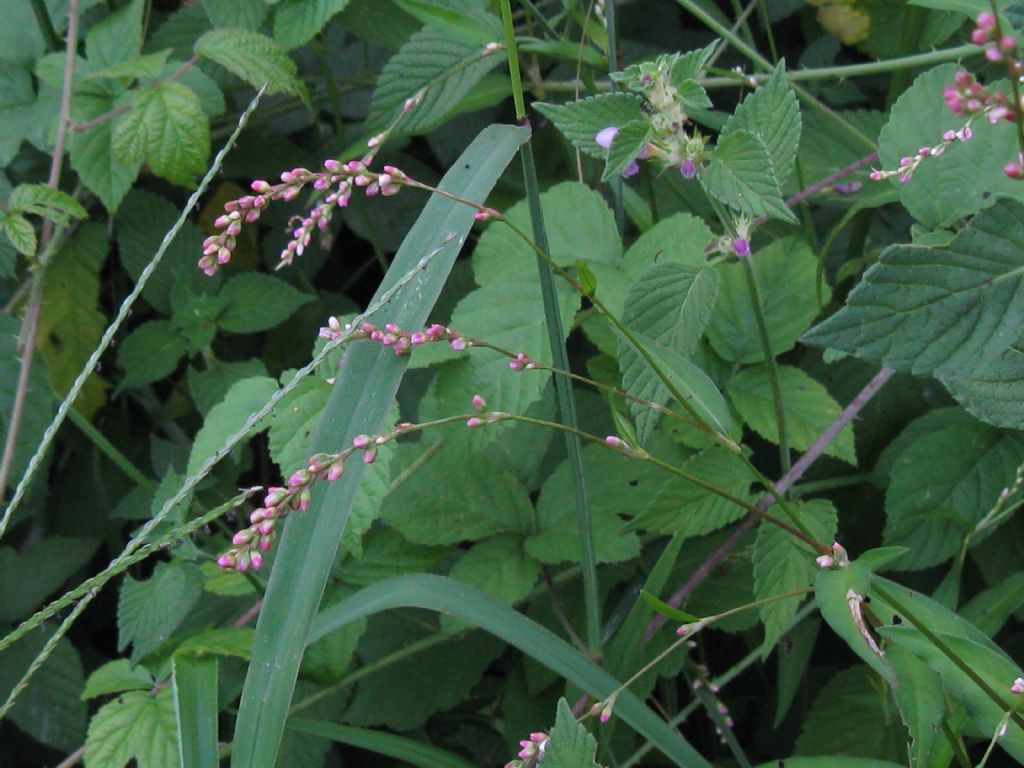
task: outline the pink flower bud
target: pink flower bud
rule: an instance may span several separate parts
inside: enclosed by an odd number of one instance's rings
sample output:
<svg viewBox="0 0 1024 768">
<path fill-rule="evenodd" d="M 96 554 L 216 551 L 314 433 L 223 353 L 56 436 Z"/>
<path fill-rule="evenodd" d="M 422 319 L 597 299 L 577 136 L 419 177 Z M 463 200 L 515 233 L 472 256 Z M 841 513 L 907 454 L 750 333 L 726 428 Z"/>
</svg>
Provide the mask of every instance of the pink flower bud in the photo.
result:
<svg viewBox="0 0 1024 768">
<path fill-rule="evenodd" d="M 881 171 L 876 169 L 872 169 L 872 170 L 869 174 L 869 179 L 874 181 L 878 181 L 884 178 Z"/>
<path fill-rule="evenodd" d="M 682 176 L 687 179 L 693 179 L 697 174 L 697 165 L 692 159 L 686 158 L 681 163 L 679 167 Z"/>
<path fill-rule="evenodd" d="M 236 563 L 235 558 L 228 554 L 218 556 L 217 562 L 218 566 L 224 569 L 231 569 L 235 567 Z"/>
<path fill-rule="evenodd" d="M 622 449 L 628 447 L 626 443 L 622 439 L 617 436 L 613 435 L 608 435 L 604 440 L 605 444 L 611 447 L 616 448 Z"/>
<path fill-rule="evenodd" d="M 1016 39 L 1010 35 L 1005 35 L 999 40 L 999 45 L 1002 51 L 1008 53 L 1014 50 L 1017 46 Z"/>
<path fill-rule="evenodd" d="M 457 337 L 451 340 L 450 345 L 453 350 L 459 351 L 463 351 L 468 348 L 468 344 L 466 340 L 462 337 Z"/>
<path fill-rule="evenodd" d="M 486 422 L 482 418 L 476 417 L 472 417 L 467 420 L 466 425 L 469 428 L 476 428 L 484 426 Z"/>
<path fill-rule="evenodd" d="M 1010 691 L 1015 694 L 1020 694 L 1024 693 L 1024 678 L 1018 677 L 1011 686 Z"/>
<path fill-rule="evenodd" d="M 371 438 L 367 435 L 361 434 L 354 437 L 351 442 L 356 449 L 364 450 L 371 445 Z"/>
<path fill-rule="evenodd" d="M 324 161 L 323 165 L 326 170 L 332 173 L 338 173 L 343 170 L 343 166 L 341 162 L 335 159 L 328 159 Z"/>
<path fill-rule="evenodd" d="M 472 399 L 472 407 L 477 410 L 483 410 L 487 408 L 487 404 L 484 398 L 480 394 L 475 394 Z"/>
<path fill-rule="evenodd" d="M 1002 60 L 1003 55 L 999 48 L 993 45 L 994 46 L 987 47 L 984 55 L 987 60 L 994 63 L 998 62 Z"/>
<path fill-rule="evenodd" d="M 253 552 L 250 557 L 251 563 L 253 568 L 257 570 L 260 569 L 263 563 L 263 556 L 258 552 Z"/>
<path fill-rule="evenodd" d="M 304 470 L 298 470 L 291 475 L 288 482 L 289 487 L 294 487 L 305 485 L 310 479 L 308 471 Z"/>
<path fill-rule="evenodd" d="M 1015 179 L 1020 179 L 1024 174 L 1024 168 L 1019 161 L 1014 161 L 1007 164 L 1004 168 L 1004 173 L 1008 178 Z"/>
<path fill-rule="evenodd" d="M 363 452 L 363 463 L 368 465 L 374 463 L 377 457 L 377 452 L 376 448 L 367 450 Z"/>
<path fill-rule="evenodd" d="M 996 25 L 996 20 L 993 14 L 987 11 L 982 11 L 976 18 L 976 24 L 977 28 L 985 30 L 994 29 Z"/>
<path fill-rule="evenodd" d="M 261 195 L 270 191 L 271 186 L 266 180 L 257 179 L 252 182 L 250 186 L 253 191 Z"/>
<path fill-rule="evenodd" d="M 609 149 L 615 137 L 619 131 L 619 128 L 615 126 L 610 126 L 603 129 L 596 134 L 594 140 L 598 145 L 605 149 Z"/>
<path fill-rule="evenodd" d="M 327 478 L 328 482 L 333 482 L 341 477 L 343 473 L 343 466 L 341 462 L 337 462 L 330 467 L 328 471 Z"/>
<path fill-rule="evenodd" d="M 248 528 L 235 533 L 232 539 L 232 543 L 236 546 L 243 546 L 249 543 L 253 536 L 252 532 Z"/>
</svg>

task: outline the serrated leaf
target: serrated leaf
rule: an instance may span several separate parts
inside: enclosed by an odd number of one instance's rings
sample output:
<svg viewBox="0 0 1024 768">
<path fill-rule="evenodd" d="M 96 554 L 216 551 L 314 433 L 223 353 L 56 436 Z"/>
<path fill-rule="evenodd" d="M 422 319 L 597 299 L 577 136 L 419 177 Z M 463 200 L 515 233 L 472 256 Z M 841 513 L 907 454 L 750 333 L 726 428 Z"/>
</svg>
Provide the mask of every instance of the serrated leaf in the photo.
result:
<svg viewBox="0 0 1024 768">
<path fill-rule="evenodd" d="M 688 537 L 703 535 L 715 531 L 744 516 L 747 512 L 744 508 L 687 480 L 677 477 L 668 481 L 634 518 L 630 527 L 660 534 L 681 534 Z M 756 499 L 750 492 L 752 479 L 749 471 L 739 459 L 724 448 L 714 447 L 692 457 L 680 465 L 680 469 L 741 500 L 751 503 Z"/>
<path fill-rule="evenodd" d="M 638 97 L 622 93 L 618 93 L 592 97 L 561 105 L 539 102 L 534 103 L 532 107 L 552 121 L 561 133 L 579 150 L 593 157 L 601 159 L 605 157 L 607 150 L 596 143 L 595 137 L 604 128 L 624 126 L 628 123 L 647 121 Z"/>
<path fill-rule="evenodd" d="M 44 361 L 37 358 L 31 368 L 20 429 L 11 470 L 11 478 L 21 478 L 30 458 L 48 426 L 56 406 L 48 380 Z M 0 314 L 0 424 L 5 435 L 10 426 L 10 418 L 19 384 L 21 368 L 21 353 L 17 348 L 20 322 L 9 314 Z"/>
<path fill-rule="evenodd" d="M 602 181 L 608 181 L 616 178 L 626 173 L 637 157 L 646 146 L 652 134 L 652 129 L 648 120 L 636 120 L 625 124 L 618 130 L 607 153 L 607 161 L 602 177 Z"/>
<path fill-rule="evenodd" d="M 518 535 L 499 535 L 476 543 L 459 559 L 450 572 L 451 577 L 478 589 L 484 594 L 502 604 L 511 605 L 528 596 L 536 582 L 541 570 L 541 564 L 526 552 L 523 538 Z M 449 632 L 465 627 L 464 623 L 457 619 L 442 615 L 440 619 L 442 628 Z"/>
<path fill-rule="evenodd" d="M 262 361 L 257 358 L 242 362 L 232 362 L 214 361 L 203 371 L 190 367 L 187 376 L 190 393 L 198 411 L 205 416 L 211 408 L 222 400 L 232 385 L 242 379 L 259 376 L 268 376 L 268 371 Z"/>
<path fill-rule="evenodd" d="M 85 41 L 89 63 L 93 68 L 100 69 L 114 65 L 138 56 L 142 45 L 144 4 L 143 0 L 132 0 L 129 4 L 117 11 L 108 15 L 89 28 Z"/>
<path fill-rule="evenodd" d="M 941 380 L 954 398 L 976 418 L 996 426 L 1017 429 L 1024 429 L 1024 353 L 1018 341 L 988 363 L 980 366 L 970 366 L 942 376 Z"/>
<path fill-rule="evenodd" d="M 288 318 L 300 307 L 312 301 L 314 297 L 303 293 L 285 281 L 262 273 L 248 272 L 230 279 L 222 289 L 220 295 L 227 303 L 217 319 L 218 326 L 223 330 L 234 333 L 251 333 L 267 330 L 276 326 Z"/>
<path fill-rule="evenodd" d="M 911 768 L 927 766 L 929 756 L 943 720 L 946 708 L 940 677 L 923 662 L 911 653 L 897 645 L 886 650 L 889 662 L 893 667 L 899 684 L 892 689 L 902 719 L 911 737 L 910 760 Z"/>
<path fill-rule="evenodd" d="M 141 168 L 141 161 L 123 163 L 115 157 L 113 146 L 114 120 L 106 120 L 84 131 L 71 133 L 68 143 L 71 166 L 85 185 L 99 197 L 107 211 L 112 213 L 117 210 L 122 200 L 132 186 Z M 105 99 L 90 99 L 87 109 L 75 113 L 76 119 L 83 122 L 114 110 L 117 106 L 111 96 Z"/>
<path fill-rule="evenodd" d="M 717 199 L 739 212 L 753 216 L 766 216 L 795 224 L 796 218 L 783 202 L 778 181 L 774 175 L 771 156 L 761 139 L 746 130 L 737 129 L 720 140 L 701 179 L 707 191 Z"/>
<path fill-rule="evenodd" d="M 47 364 L 51 384 L 56 395 L 65 396 L 98 343 L 106 326 L 106 317 L 97 307 L 100 296 L 99 273 L 107 255 L 108 245 L 106 228 L 98 223 L 89 223 L 79 229 L 68 244 L 53 258 L 44 275 L 43 300 L 37 336 L 37 349 Z M 88 419 L 105 403 L 108 384 L 94 372 L 87 381 L 75 406 Z"/>
<path fill-rule="evenodd" d="M 21 213 L 0 213 L 0 227 L 17 252 L 30 257 L 34 256 L 37 248 L 37 237 L 33 226 Z"/>
<path fill-rule="evenodd" d="M 1024 434 L 999 430 L 977 422 L 969 421 L 962 426 L 921 435 L 900 453 L 893 465 L 890 483 L 886 496 L 886 522 L 884 540 L 886 544 L 907 546 L 911 549 L 893 566 L 900 569 L 917 569 L 939 564 L 959 552 L 967 527 L 978 523 L 996 502 L 1003 488 L 1012 484 L 1016 468 L 1024 462 Z M 922 474 L 921 467 L 927 467 L 928 471 Z"/>
<path fill-rule="evenodd" d="M 95 69 L 81 79 L 85 81 L 103 79 L 123 80 L 127 82 L 136 79 L 157 77 L 164 68 L 171 53 L 170 48 L 158 52 L 136 56 L 109 66 Z"/>
<path fill-rule="evenodd" d="M 546 761 L 560 768 L 600 768 L 595 760 L 597 742 L 584 725 L 577 720 L 565 698 L 559 699 L 555 726 L 551 729 L 550 737 L 543 754 Z"/>
<path fill-rule="evenodd" d="M 250 657 L 253 637 L 255 630 L 249 627 L 237 627 L 233 626 L 207 629 L 189 637 L 175 649 L 174 656 L 189 655 L 209 655 L 230 656 L 245 659 Z"/>
<path fill-rule="evenodd" d="M 335 568 L 336 574 L 347 583 L 360 586 L 365 586 L 396 575 L 428 572 L 446 552 L 445 548 L 414 545 L 405 540 L 400 533 L 389 527 L 378 527 L 369 533 L 364 542 L 364 550 L 357 559 L 345 558 L 341 566 Z"/>
<path fill-rule="evenodd" d="M 236 29 L 217 29 L 207 32 L 195 42 L 194 50 L 197 55 L 210 59 L 257 88 L 267 84 L 269 93 L 283 92 L 298 95 L 304 94 L 304 88 L 298 79 L 296 66 L 287 55 L 283 47 L 271 38 L 254 31 L 234 28 Z"/>
<path fill-rule="evenodd" d="M 753 556 L 755 597 L 759 600 L 780 596 L 812 585 L 819 569 L 815 561 L 816 552 L 788 532 L 763 520 L 759 525 Z M 785 632 L 803 600 L 802 595 L 767 603 L 759 607 L 760 616 L 765 628 L 765 642 L 762 658 L 766 657 Z M 815 499 L 799 505 L 795 510 L 815 539 L 822 542 L 834 541 L 838 519 L 835 508 L 827 500 Z"/>
<path fill-rule="evenodd" d="M 133 758 L 139 768 L 171 768 L 178 765 L 177 730 L 171 686 L 165 686 L 155 695 L 148 692 L 129 692 L 106 704 L 94 715 L 90 723 L 85 745 L 85 761 L 89 768 L 125 768 Z"/>
<path fill-rule="evenodd" d="M 285 0 L 276 9 L 274 19 L 274 39 L 286 49 L 296 48 L 308 42 L 322 30 L 334 15 L 341 12 L 348 4 L 350 0 Z"/>
<path fill-rule="evenodd" d="M 752 257 L 763 304 L 772 352 L 777 356 L 790 350 L 820 311 L 815 295 L 815 281 L 816 257 L 801 239 L 787 237 L 755 252 Z M 740 363 L 764 362 L 764 351 L 760 339 L 743 264 L 723 264 L 718 267 L 721 285 L 717 303 L 707 328 L 707 336 L 714 350 L 724 359 Z"/>
<path fill-rule="evenodd" d="M 144 667 L 140 665 L 134 665 L 127 659 L 117 659 L 101 666 L 92 672 L 86 681 L 80 698 L 86 700 L 109 694 L 135 690 L 150 690 L 155 685 L 155 681 L 151 673 Z"/>
<path fill-rule="evenodd" d="M 500 532 L 526 532 L 532 517 L 532 508 L 525 488 L 512 474 L 488 461 L 475 457 L 473 472 L 464 469 L 469 458 L 464 452 L 451 448 L 443 448 L 384 499 L 382 518 L 411 542 L 419 544 L 440 545 L 477 540 Z M 399 451 L 410 459 L 423 451 L 422 443 Z"/>
<path fill-rule="evenodd" d="M 668 262 L 656 264 L 641 275 L 632 283 L 625 297 L 622 321 L 631 331 L 651 339 L 685 357 L 691 356 L 710 318 L 718 293 L 719 274 L 710 267 L 694 268 L 688 265 Z M 670 392 L 629 342 L 621 338 L 618 342 L 619 365 L 624 389 L 635 396 L 664 405 Z M 629 408 L 637 426 L 639 440 L 642 444 L 648 441 L 661 415 L 647 406 L 630 401 Z"/>
<path fill-rule="evenodd" d="M 801 451 L 806 450 L 840 414 L 842 409 L 821 384 L 799 369 L 788 366 L 777 366 L 788 438 L 791 447 Z M 779 443 L 778 425 L 768 365 L 758 365 L 746 368 L 731 378 L 726 386 L 729 399 L 745 422 L 758 434 L 773 443 Z M 845 427 L 826 449 L 826 453 L 856 466 L 853 428 L 851 423 Z"/>
<path fill-rule="evenodd" d="M 309 447 L 313 432 L 322 414 L 331 390 L 331 386 L 321 379 L 310 377 L 303 381 L 276 406 L 268 436 L 271 457 L 286 477 L 296 469 L 304 467 L 310 451 Z"/>
<path fill-rule="evenodd" d="M 487 73 L 505 60 L 500 49 L 486 53 L 481 45 L 471 45 L 449 38 L 437 30 L 427 27 L 414 34 L 385 65 L 378 79 L 366 123 L 368 130 L 380 131 L 388 127 L 402 112 L 406 101 L 422 93 L 421 101 L 404 115 L 396 128 L 397 134 L 412 134 L 425 133 L 443 124 L 458 104 Z"/>
<path fill-rule="evenodd" d="M 1024 205 L 1007 199 L 978 214 L 946 249 L 907 245 L 890 246 L 848 297 L 847 306 L 805 335 L 806 343 L 834 348 L 900 370 L 919 374 L 952 375 L 991 363 L 1015 341 L 1024 319 Z"/>
<path fill-rule="evenodd" d="M 322 685 L 336 685 L 343 680 L 355 659 L 358 644 L 368 625 L 365 618 L 353 622 L 326 635 L 307 647 L 303 655 L 301 670 L 302 675 Z M 325 609 L 350 593 L 351 589 L 347 587 L 341 588 L 329 587 L 322 604 Z"/>
<path fill-rule="evenodd" d="M 0 547 L 0 581 L 3 597 L 0 601 L 0 620 L 11 624 L 27 616 L 35 610 L 71 576 L 89 561 L 99 545 L 99 540 L 58 535 L 50 535 L 30 541 L 16 551 L 13 547 Z"/>
<path fill-rule="evenodd" d="M 137 661 L 157 649 L 171 634 L 188 613 L 202 592 L 202 578 L 198 567 L 190 564 L 159 563 L 150 578 L 139 582 L 126 574 L 118 603 L 118 650 L 122 651 L 132 644 L 132 660 Z"/>
<path fill-rule="evenodd" d="M 450 38 L 468 43 L 481 45 L 501 39 L 502 33 L 501 24 L 498 18 L 481 8 L 482 4 L 473 0 L 394 0 L 395 4 L 408 14 L 426 25 L 433 26 Z"/>
<path fill-rule="evenodd" d="M 136 91 L 132 100 L 132 109 L 117 120 L 113 135 L 113 145 L 118 161 L 129 166 L 143 161 L 153 173 L 177 184 L 192 186 L 196 175 L 205 171 L 210 151 L 210 134 L 209 121 L 196 94 L 189 88 L 179 83 L 171 82 Z"/>
<path fill-rule="evenodd" d="M 202 0 L 202 6 L 213 25 L 218 28 L 241 28 L 251 30 L 259 30 L 268 12 L 268 3 L 263 0 Z"/>
<path fill-rule="evenodd" d="M 944 227 L 991 205 L 1004 196 L 1024 202 L 1024 188 L 1003 173 L 1004 164 L 1019 151 L 1014 124 L 1003 119 L 991 125 L 986 119 L 972 122 L 973 138 L 967 142 L 957 142 L 939 158 L 922 162 L 908 183 L 890 182 L 910 214 L 929 229 Z M 932 146 L 945 130 L 962 128 L 963 122 L 949 111 L 943 98 L 943 89 L 952 84 L 955 73 L 961 69 L 958 64 L 948 63 L 934 68 L 918 76 L 893 105 L 888 122 L 879 133 L 880 164 L 886 168 L 898 167 L 901 157 L 914 155 L 922 145 Z M 988 84 L 992 88 L 1006 91 L 1006 80 Z"/>
<path fill-rule="evenodd" d="M 227 393 L 222 401 L 211 409 L 194 439 L 186 473 L 191 476 L 222 447 L 228 437 L 241 429 L 251 414 L 259 410 L 277 390 L 277 383 L 270 377 L 253 377 L 236 382 Z"/>
<path fill-rule="evenodd" d="M 780 184 L 784 183 L 793 171 L 801 133 L 801 118 L 796 96 L 785 77 L 784 63 L 780 63 L 769 80 L 745 98 L 734 114 L 729 117 L 720 133 L 724 137 L 736 130 L 745 130 L 761 139 L 769 153 L 776 178 Z"/>
<path fill-rule="evenodd" d="M 66 224 L 72 219 L 81 219 L 86 217 L 87 213 L 80 203 L 68 194 L 44 184 L 20 184 L 12 192 L 8 201 L 8 210 L 41 216 L 57 224 Z"/>
<path fill-rule="evenodd" d="M 159 380 L 167 376 L 175 370 L 180 360 L 186 353 L 186 343 L 182 336 L 175 333 L 169 321 L 163 320 L 151 320 L 135 328 L 120 346 L 118 352 L 118 364 L 125 371 L 125 376 L 120 385 L 121 389 Z"/>
</svg>

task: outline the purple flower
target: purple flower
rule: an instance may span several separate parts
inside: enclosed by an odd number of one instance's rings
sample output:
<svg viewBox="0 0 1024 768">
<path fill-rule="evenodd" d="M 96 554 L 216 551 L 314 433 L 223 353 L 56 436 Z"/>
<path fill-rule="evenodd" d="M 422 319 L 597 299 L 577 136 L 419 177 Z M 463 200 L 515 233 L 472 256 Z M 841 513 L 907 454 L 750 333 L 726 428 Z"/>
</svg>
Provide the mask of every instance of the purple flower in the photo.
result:
<svg viewBox="0 0 1024 768">
<path fill-rule="evenodd" d="M 605 149 L 609 149 L 613 141 L 619 130 L 619 128 L 615 126 L 610 126 L 603 129 L 597 133 L 594 140 L 600 146 Z"/>
<path fill-rule="evenodd" d="M 628 178 L 638 173 L 639 169 L 638 163 L 634 159 L 629 165 L 622 173 L 622 178 Z"/>
<path fill-rule="evenodd" d="M 733 240 L 732 245 L 732 250 L 735 255 L 742 258 L 749 256 L 751 252 L 748 238 L 744 237 L 738 237 Z"/>
<path fill-rule="evenodd" d="M 687 179 L 691 179 L 695 177 L 697 173 L 697 165 L 692 159 L 686 158 L 681 163 L 679 167 L 682 176 Z"/>
</svg>

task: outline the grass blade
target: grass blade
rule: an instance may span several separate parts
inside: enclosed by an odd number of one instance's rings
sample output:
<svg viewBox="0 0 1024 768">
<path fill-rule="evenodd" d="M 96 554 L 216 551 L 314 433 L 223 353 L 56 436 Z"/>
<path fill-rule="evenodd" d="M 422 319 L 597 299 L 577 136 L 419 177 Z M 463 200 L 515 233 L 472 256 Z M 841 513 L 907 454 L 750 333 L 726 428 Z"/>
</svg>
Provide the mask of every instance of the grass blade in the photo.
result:
<svg viewBox="0 0 1024 768">
<path fill-rule="evenodd" d="M 409 738 L 373 730 L 340 725 L 325 721 L 293 718 L 288 720 L 287 727 L 305 733 L 330 739 L 334 741 L 368 750 L 378 754 L 394 758 L 418 768 L 474 768 L 473 764 L 456 755 L 428 744 Z"/>
<path fill-rule="evenodd" d="M 217 768 L 219 764 L 218 749 L 218 661 L 215 656 L 200 656 L 189 654 L 180 654 L 172 657 L 172 673 L 175 710 L 178 729 L 179 760 L 181 768 Z"/>
<path fill-rule="evenodd" d="M 454 615 L 500 638 L 600 700 L 608 696 L 619 687 L 619 681 L 544 627 L 506 607 L 495 603 L 476 590 L 448 578 L 434 575 L 420 574 L 394 578 L 374 584 L 323 611 L 317 618 L 308 639 L 310 643 L 358 618 L 401 607 L 416 607 Z M 616 715 L 659 749 L 677 765 L 686 768 L 710 768 L 710 764 L 681 736 L 627 689 L 619 695 L 614 710 Z"/>
<path fill-rule="evenodd" d="M 309 629 L 313 622 L 362 472 L 361 462 L 353 462 L 353 467 L 329 487 L 317 489 L 308 513 L 291 517 L 286 525 L 257 627 L 252 660 L 242 694 L 231 765 L 241 768 L 273 768 Z M 380 316 L 372 318 L 381 326 L 386 320 L 407 329 L 422 326 L 439 294 L 466 234 L 473 224 L 473 208 L 441 196 L 433 196 L 406 237 L 377 293 L 381 294 L 418 263 L 423 254 L 456 235 L 402 291 Z M 380 426 L 394 398 L 407 361 L 380 345 L 358 344 L 350 350 L 315 435 L 311 451 L 336 450 L 361 433 L 372 433 Z M 490 126 L 479 135 L 444 177 L 439 188 L 462 198 L 482 203 L 529 133 L 524 129 L 508 126 Z"/>
</svg>

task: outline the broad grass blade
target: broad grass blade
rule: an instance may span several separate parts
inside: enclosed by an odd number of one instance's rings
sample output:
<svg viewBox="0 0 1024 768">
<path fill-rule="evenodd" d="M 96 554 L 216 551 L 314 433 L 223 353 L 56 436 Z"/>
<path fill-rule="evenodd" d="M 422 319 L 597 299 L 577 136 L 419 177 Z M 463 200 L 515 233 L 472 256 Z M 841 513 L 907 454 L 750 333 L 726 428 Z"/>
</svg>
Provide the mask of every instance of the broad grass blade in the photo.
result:
<svg viewBox="0 0 1024 768">
<path fill-rule="evenodd" d="M 214 656 L 200 656 L 189 654 L 179 654 L 172 658 L 174 704 L 178 730 L 180 768 L 215 768 L 219 767 L 218 746 L 218 659 Z"/>
</svg>

